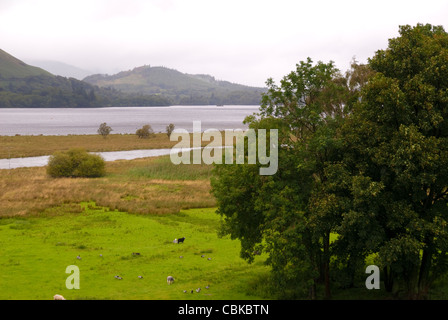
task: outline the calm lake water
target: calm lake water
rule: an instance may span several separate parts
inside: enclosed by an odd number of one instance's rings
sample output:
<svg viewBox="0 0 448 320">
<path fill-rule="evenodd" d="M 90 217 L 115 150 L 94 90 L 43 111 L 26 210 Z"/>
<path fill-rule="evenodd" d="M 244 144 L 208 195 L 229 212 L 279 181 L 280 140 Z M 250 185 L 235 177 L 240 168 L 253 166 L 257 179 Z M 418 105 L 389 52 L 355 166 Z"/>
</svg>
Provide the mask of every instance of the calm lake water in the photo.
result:
<svg viewBox="0 0 448 320">
<path fill-rule="evenodd" d="M 191 133 L 194 121 L 201 121 L 201 131 L 208 129 L 243 129 L 247 127 L 242 123 L 245 117 L 258 111 L 259 106 L 226 106 L 222 107 L 212 106 L 172 106 L 170 107 L 123 107 L 79 109 L 64 108 L 50 109 L 10 109 L 0 108 L 0 135 L 12 136 L 17 134 L 24 135 L 57 135 L 80 134 L 97 134 L 97 129 L 101 123 L 106 122 L 113 129 L 112 133 L 134 133 L 145 124 L 150 124 L 155 132 L 165 132 L 166 125 L 173 123 L 177 129 L 186 129 Z"/>
</svg>

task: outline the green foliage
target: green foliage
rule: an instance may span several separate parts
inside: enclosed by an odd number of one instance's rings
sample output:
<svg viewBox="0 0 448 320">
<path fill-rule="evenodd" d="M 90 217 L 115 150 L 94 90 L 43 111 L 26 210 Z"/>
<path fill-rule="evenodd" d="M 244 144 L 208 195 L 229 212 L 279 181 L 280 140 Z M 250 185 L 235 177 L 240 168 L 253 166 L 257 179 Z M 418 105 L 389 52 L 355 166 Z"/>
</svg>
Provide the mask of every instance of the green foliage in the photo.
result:
<svg viewBox="0 0 448 320">
<path fill-rule="evenodd" d="M 66 152 L 57 152 L 50 157 L 47 168 L 47 173 L 53 177 L 85 177 L 89 178 L 96 177 L 100 177 L 105 175 L 105 163 L 101 156 L 87 153 L 84 149 L 72 149 Z"/>
<path fill-rule="evenodd" d="M 138 138 L 144 139 L 151 138 L 155 136 L 154 132 L 151 126 L 152 125 L 146 124 L 141 128 L 136 131 L 136 134 Z"/>
<path fill-rule="evenodd" d="M 175 125 L 171 123 L 172 124 L 169 124 L 166 128 L 166 132 L 169 139 L 171 135 L 175 128 Z"/>
<path fill-rule="evenodd" d="M 105 138 L 109 135 L 112 130 L 112 128 L 111 127 L 106 124 L 108 123 L 102 123 L 99 128 L 97 132 Z"/>
<path fill-rule="evenodd" d="M 259 165 L 217 165 L 212 183 L 213 192 L 218 201 L 218 211 L 224 218 L 223 232 L 239 239 L 242 244 L 241 256 L 251 261 L 253 252 L 260 248 L 269 253 L 268 263 L 272 266 L 274 279 L 284 287 L 295 288 L 291 297 L 306 294 L 313 298 L 317 297 L 316 287 L 323 282 L 325 286 L 325 296 L 330 297 L 330 275 L 329 270 L 331 249 L 330 236 L 336 229 L 341 219 L 341 215 L 347 208 L 347 198 L 343 196 L 335 196 L 333 192 L 340 182 L 331 181 L 330 177 L 339 177 L 336 165 L 341 159 L 340 150 L 342 143 L 337 131 L 352 108 L 359 94 L 359 70 L 365 71 L 365 68 L 354 63 L 355 67 L 343 77 L 331 62 L 327 64 L 320 62 L 314 65 L 311 59 L 299 63 L 295 71 L 284 77 L 278 87 L 271 78 L 267 81 L 268 91 L 263 97 L 259 120 L 256 116 L 247 117 L 246 121 L 253 129 L 279 129 L 279 169 L 275 175 L 265 177 L 258 174 Z"/>
<path fill-rule="evenodd" d="M 447 274 L 448 232 L 447 228 L 448 182 L 448 91 L 448 34 L 440 27 L 416 25 L 400 27 L 400 37 L 390 40 L 388 49 L 378 51 L 366 67 L 355 63 L 344 76 L 330 63 L 313 64 L 311 58 L 298 64 L 296 70 L 284 77 L 278 86 L 272 79 L 267 80 L 268 90 L 263 97 L 259 118 L 253 116 L 246 119 L 253 128 L 277 127 L 280 133 L 279 170 L 275 176 L 263 177 L 257 176 L 257 165 L 216 167 L 212 186 L 219 205 L 218 211 L 224 218 L 223 232 L 242 241 L 242 256 L 250 261 L 252 250 L 260 246 L 268 253 L 274 276 L 281 283 L 294 283 L 298 292 L 309 288 L 310 296 L 315 297 L 317 287 L 323 283 L 326 297 L 330 297 L 331 279 L 336 279 L 342 285 L 351 287 L 368 257 L 382 268 L 386 291 L 401 285 L 409 298 L 425 298 L 433 281 Z M 337 238 L 331 242 L 331 234 L 337 234 Z"/>
<path fill-rule="evenodd" d="M 6 79 L 2 78 L 0 73 L 0 107 L 17 108 L 23 107 L 32 108 L 58 108 L 62 107 L 73 108 L 107 107 L 114 106 L 166 106 L 170 104 L 167 99 L 159 96 L 146 96 L 139 94 L 127 94 L 108 88 L 99 88 L 73 78 L 66 78 L 58 76 L 46 75 L 31 76 L 24 78 L 10 78 Z"/>
<path fill-rule="evenodd" d="M 390 273 L 390 277 L 403 282 L 408 298 L 425 298 L 433 281 L 448 272 L 446 261 L 448 249 L 447 211 L 448 199 L 448 104 L 448 34 L 440 27 L 420 24 L 414 27 L 400 26 L 400 36 L 389 41 L 389 47 L 385 50 L 379 50 L 369 63 L 375 74 L 362 91 L 362 99 L 343 131 L 346 143 L 345 158 L 346 168 L 354 174 L 353 180 L 366 180 L 367 185 L 353 185 L 352 191 L 355 196 L 354 209 L 358 214 L 344 216 L 344 236 L 353 237 L 357 224 L 353 218 L 367 222 L 375 229 L 374 237 L 368 242 L 369 235 L 364 235 L 360 240 L 370 244 L 368 250 L 375 250 L 379 253 L 376 262 Z"/>
<path fill-rule="evenodd" d="M 296 70 L 284 77 L 278 86 L 271 78 L 258 117 L 252 116 L 245 120 L 253 128 L 279 128 L 279 169 L 276 175 L 264 177 L 258 175 L 258 165 L 232 166 L 216 166 L 212 187 L 219 206 L 218 211 L 224 218 L 223 233 L 238 239 L 242 242 L 242 256 L 250 261 L 257 247 L 267 251 L 274 278 L 284 287 L 292 283 L 296 288 L 292 295 L 307 291 L 313 299 L 318 287 L 323 284 L 325 297 L 331 297 L 331 282 L 337 280 L 340 286 L 351 287 L 367 259 L 381 267 L 386 291 L 403 289 L 407 298 L 426 298 L 433 282 L 446 276 L 448 269 L 448 121 L 448 34 L 440 27 L 419 25 L 400 27 L 400 37 L 390 40 L 387 50 L 379 50 L 366 67 L 352 63 L 352 69 L 342 76 L 331 63 L 312 63 L 311 58 L 298 64 Z M 338 236 L 332 241 L 332 233 Z"/>
</svg>

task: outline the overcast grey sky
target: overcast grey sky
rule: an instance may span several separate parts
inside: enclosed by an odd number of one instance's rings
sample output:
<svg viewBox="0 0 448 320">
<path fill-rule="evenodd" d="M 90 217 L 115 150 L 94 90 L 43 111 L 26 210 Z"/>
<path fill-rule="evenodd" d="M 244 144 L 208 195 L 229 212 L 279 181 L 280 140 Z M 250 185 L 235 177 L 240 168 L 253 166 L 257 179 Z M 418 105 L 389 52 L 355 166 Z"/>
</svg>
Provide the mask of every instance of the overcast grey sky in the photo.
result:
<svg viewBox="0 0 448 320">
<path fill-rule="evenodd" d="M 266 79 L 270 77 L 277 81 L 296 67 L 296 63 L 309 57 L 326 62 L 333 60 L 341 71 L 347 70 L 353 55 L 361 62 L 366 62 L 377 50 L 386 48 L 388 39 L 398 36 L 398 25 L 427 23 L 444 26 L 448 31 L 448 0 L 413 1 L 393 0 L 359 1 L 347 0 L 330 1 L 322 0 L 299 1 L 285 0 L 78 0 L 0 0 L 0 48 L 23 60 L 55 60 L 93 71 L 111 74 L 143 65 L 164 66 L 188 73 L 203 73 L 212 75 L 219 79 L 255 86 L 264 86 Z"/>
</svg>

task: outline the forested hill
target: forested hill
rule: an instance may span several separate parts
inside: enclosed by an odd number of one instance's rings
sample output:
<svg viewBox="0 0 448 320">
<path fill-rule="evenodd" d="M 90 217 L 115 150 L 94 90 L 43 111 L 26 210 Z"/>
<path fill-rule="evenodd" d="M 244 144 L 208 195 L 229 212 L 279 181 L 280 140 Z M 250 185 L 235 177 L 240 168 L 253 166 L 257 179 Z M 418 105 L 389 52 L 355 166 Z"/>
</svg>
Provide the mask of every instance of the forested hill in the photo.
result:
<svg viewBox="0 0 448 320">
<path fill-rule="evenodd" d="M 171 69 L 164 67 L 141 66 L 128 71 L 124 71 L 114 75 L 105 75 L 99 74 L 86 77 L 84 81 L 100 87 L 111 88 L 130 93 L 151 94 L 149 95 L 157 94 L 169 99 L 172 104 L 183 105 L 212 105 L 227 104 L 256 105 L 260 104 L 261 95 L 265 90 L 265 88 L 250 87 L 225 81 L 219 81 L 209 75 L 195 75 L 187 74 Z"/>
<path fill-rule="evenodd" d="M 42 69 L 27 64 L 0 49 L 0 108 L 14 108 L 18 107 L 41 108 L 78 107 L 78 108 L 95 107 L 120 106 L 165 106 L 170 104 L 169 100 L 158 95 L 147 95 L 123 93 L 116 90 L 99 88 L 88 83 L 71 78 L 56 76 Z"/>
</svg>

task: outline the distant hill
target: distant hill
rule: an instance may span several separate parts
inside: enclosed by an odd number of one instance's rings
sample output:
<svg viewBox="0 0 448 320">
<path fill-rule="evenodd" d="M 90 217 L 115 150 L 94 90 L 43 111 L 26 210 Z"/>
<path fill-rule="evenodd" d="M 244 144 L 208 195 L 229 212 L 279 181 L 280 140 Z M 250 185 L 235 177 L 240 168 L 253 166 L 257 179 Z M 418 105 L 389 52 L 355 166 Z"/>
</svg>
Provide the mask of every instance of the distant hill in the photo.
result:
<svg viewBox="0 0 448 320">
<path fill-rule="evenodd" d="M 22 107 L 35 108 L 59 108 L 63 107 L 78 108 L 103 107 L 114 106 L 166 106 L 170 104 L 168 100 L 158 95 L 150 95 L 123 93 L 113 89 L 104 89 L 76 79 L 56 76 L 47 71 L 40 68 L 29 65 L 0 49 L 0 108 L 18 108 Z"/>
<path fill-rule="evenodd" d="M 18 59 L 4 51 L 0 49 L 0 77 L 4 79 L 17 78 L 23 78 L 31 76 L 36 76 L 45 75 L 50 76 L 51 74 L 49 72 L 37 67 L 31 66 Z"/>
<path fill-rule="evenodd" d="M 194 75 L 182 73 L 178 71 L 164 67 L 160 67 L 142 66 L 113 75 L 98 74 L 89 76 L 83 79 L 86 82 L 100 87 L 111 88 L 125 92 L 140 94 L 160 95 L 169 99 L 172 104 L 181 105 L 216 105 L 220 104 L 247 105 L 260 105 L 261 95 L 265 90 L 265 88 L 250 87 L 225 81 L 220 81 L 209 75 Z"/>
<path fill-rule="evenodd" d="M 75 78 L 76 79 L 81 80 L 90 75 L 94 74 L 94 72 L 82 69 L 72 65 L 57 61 L 45 60 L 29 60 L 28 63 L 34 66 L 36 66 L 48 71 L 55 75 L 71 78 Z"/>
</svg>

